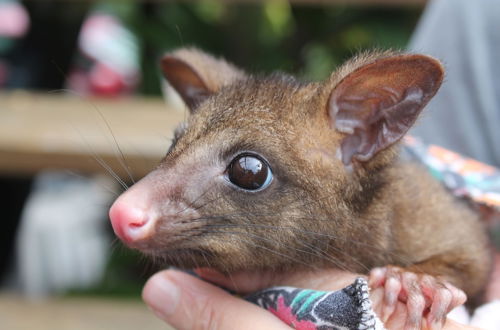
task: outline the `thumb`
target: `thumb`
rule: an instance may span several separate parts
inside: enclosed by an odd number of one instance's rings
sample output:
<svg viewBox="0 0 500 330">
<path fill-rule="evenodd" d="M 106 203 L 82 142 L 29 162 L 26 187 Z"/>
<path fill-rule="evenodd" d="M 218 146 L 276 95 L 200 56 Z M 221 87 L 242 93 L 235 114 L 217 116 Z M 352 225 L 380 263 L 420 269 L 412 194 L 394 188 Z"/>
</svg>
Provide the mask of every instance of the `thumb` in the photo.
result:
<svg viewBox="0 0 500 330">
<path fill-rule="evenodd" d="M 291 329 L 270 313 L 244 300 L 231 295 L 221 289 L 185 273 L 172 270 L 166 270 L 158 273 L 149 279 L 144 288 L 142 296 L 144 300 L 157 316 L 177 329 L 202 329 L 255 329 L 256 327 L 268 329 Z"/>
</svg>

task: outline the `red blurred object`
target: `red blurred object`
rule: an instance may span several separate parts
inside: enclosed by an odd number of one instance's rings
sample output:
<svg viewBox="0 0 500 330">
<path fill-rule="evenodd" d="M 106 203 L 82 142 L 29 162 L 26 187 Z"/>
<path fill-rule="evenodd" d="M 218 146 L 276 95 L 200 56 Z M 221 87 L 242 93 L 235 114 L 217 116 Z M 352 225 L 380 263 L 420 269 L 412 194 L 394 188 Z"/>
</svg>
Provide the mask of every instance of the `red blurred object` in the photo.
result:
<svg viewBox="0 0 500 330">
<path fill-rule="evenodd" d="M 110 14 L 96 11 L 92 13 L 85 21 L 80 32 L 78 60 L 67 82 L 69 88 L 81 94 L 114 97 L 133 93 L 140 79 L 137 39 L 122 23 L 118 18 Z"/>
</svg>

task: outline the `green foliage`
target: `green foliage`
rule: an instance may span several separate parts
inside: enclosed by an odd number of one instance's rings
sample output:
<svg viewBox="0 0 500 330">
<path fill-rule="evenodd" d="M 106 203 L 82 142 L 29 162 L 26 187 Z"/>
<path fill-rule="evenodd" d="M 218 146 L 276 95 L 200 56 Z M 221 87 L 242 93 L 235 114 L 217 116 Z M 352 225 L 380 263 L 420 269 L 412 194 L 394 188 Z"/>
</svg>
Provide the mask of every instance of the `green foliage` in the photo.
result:
<svg viewBox="0 0 500 330">
<path fill-rule="evenodd" d="M 422 8 L 391 8 L 339 6 L 292 6 L 285 0 L 271 0 L 253 4 L 233 4 L 216 0 L 205 0 L 191 3 L 148 3 L 137 6 L 128 19 L 142 43 L 142 53 L 143 81 L 140 91 L 145 94 L 160 94 L 158 61 L 162 54 L 171 49 L 183 46 L 195 46 L 218 55 L 223 56 L 252 72 L 279 70 L 295 73 L 309 79 L 323 79 L 338 65 L 346 59 L 359 51 L 373 48 L 404 48 L 417 22 Z"/>
</svg>

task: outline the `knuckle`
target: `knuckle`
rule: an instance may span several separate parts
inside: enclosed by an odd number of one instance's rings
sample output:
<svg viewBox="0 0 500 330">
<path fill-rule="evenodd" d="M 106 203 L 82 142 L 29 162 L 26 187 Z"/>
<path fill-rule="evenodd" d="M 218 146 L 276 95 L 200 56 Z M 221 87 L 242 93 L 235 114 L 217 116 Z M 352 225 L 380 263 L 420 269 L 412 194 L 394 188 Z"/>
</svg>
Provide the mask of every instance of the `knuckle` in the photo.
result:
<svg viewBox="0 0 500 330">
<path fill-rule="evenodd" d="M 394 277 L 399 276 L 401 275 L 402 269 L 396 266 L 388 266 L 387 268 L 387 272 L 389 275 L 390 276 Z"/>
<path fill-rule="evenodd" d="M 422 290 L 419 283 L 417 281 L 413 281 L 411 279 L 410 281 L 406 281 L 403 284 L 408 293 L 408 296 L 411 297 L 421 296 L 422 294 Z"/>
<path fill-rule="evenodd" d="M 404 276 L 408 281 L 412 282 L 416 282 L 418 281 L 418 277 L 417 274 L 416 274 L 412 272 L 406 272 L 405 271 Z"/>
<path fill-rule="evenodd" d="M 430 275 L 426 274 L 422 276 L 422 283 L 426 283 L 424 284 L 428 286 L 433 286 L 437 285 L 436 280 L 436 278 Z"/>
<path fill-rule="evenodd" d="M 424 310 L 425 306 L 425 298 L 420 293 L 414 292 L 409 295 L 408 301 L 409 307 L 417 313 L 420 313 Z"/>
<path fill-rule="evenodd" d="M 393 277 L 392 277 L 388 279 L 386 283 L 386 287 L 391 290 L 398 291 L 401 289 L 401 284 L 399 280 Z"/>
</svg>

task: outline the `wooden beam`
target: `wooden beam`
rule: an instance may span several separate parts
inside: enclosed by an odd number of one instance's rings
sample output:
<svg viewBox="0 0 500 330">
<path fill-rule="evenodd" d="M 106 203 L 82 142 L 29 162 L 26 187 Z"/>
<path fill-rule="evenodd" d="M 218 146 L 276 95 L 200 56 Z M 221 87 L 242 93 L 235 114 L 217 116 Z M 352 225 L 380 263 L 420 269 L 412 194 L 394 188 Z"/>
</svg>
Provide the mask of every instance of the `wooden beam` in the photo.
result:
<svg viewBox="0 0 500 330">
<path fill-rule="evenodd" d="M 173 131 L 177 124 L 184 119 L 184 113 L 167 108 L 162 99 L 131 98 L 116 100 L 89 100 L 74 96 L 48 93 L 37 94 L 22 92 L 0 93 L 0 174 L 32 174 L 44 169 L 68 169 L 86 172 L 106 172 L 107 165 L 123 178 L 129 181 L 125 167 L 129 168 L 135 179 L 141 177 L 154 168 L 165 154 L 169 146 Z"/>
</svg>

